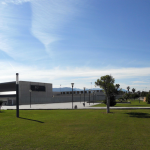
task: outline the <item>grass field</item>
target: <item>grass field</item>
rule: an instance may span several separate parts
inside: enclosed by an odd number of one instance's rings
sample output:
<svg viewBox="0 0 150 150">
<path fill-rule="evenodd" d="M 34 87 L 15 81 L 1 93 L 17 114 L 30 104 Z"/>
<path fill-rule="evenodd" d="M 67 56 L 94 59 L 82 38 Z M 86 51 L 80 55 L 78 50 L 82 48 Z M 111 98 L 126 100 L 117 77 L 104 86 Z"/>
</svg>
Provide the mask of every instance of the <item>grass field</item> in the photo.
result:
<svg viewBox="0 0 150 150">
<path fill-rule="evenodd" d="M 125 104 L 127 103 L 119 103 L 112 107 L 150 107 L 150 104 L 145 103 L 147 102 L 140 101 L 140 102 L 139 104 L 139 100 L 127 100 L 131 102 L 129 105 L 129 103 Z M 90 107 L 105 107 L 107 106 L 103 103 L 102 104 L 98 104 Z"/>
<path fill-rule="evenodd" d="M 82 150 L 86 149 L 89 150 L 97 150 L 101 149 L 114 150 L 118 149 L 137 150 L 145 150 L 149 149 L 150 145 L 150 126 L 149 128 L 150 120 L 150 110 L 111 110 L 112 113 L 106 114 L 106 110 L 20 110 L 20 118 L 16 118 L 16 110 L 3 110 L 0 114 L 0 149 L 3 150 L 30 150 L 34 149 L 39 150 L 64 150 L 75 150 L 73 149 Z"/>
</svg>

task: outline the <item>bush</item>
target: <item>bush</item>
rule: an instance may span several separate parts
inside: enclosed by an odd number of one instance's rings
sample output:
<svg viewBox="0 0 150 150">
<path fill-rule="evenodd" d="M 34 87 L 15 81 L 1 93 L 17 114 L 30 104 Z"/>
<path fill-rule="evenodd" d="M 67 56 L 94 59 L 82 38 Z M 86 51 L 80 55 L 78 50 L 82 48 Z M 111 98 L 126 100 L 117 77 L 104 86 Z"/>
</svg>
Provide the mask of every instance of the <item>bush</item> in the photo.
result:
<svg viewBox="0 0 150 150">
<path fill-rule="evenodd" d="M 150 94 L 147 94 L 146 96 L 146 100 L 147 104 L 150 104 Z"/>
<path fill-rule="evenodd" d="M 124 101 L 124 98 L 120 98 L 118 99 L 120 102 Z"/>
<path fill-rule="evenodd" d="M 111 96 L 110 99 L 110 106 L 115 106 L 116 104 L 115 96 Z M 103 103 L 107 105 L 107 100 L 106 98 L 103 102 Z"/>
<path fill-rule="evenodd" d="M 3 101 L 0 100 L 0 112 L 1 110 L 1 109 Z"/>
</svg>

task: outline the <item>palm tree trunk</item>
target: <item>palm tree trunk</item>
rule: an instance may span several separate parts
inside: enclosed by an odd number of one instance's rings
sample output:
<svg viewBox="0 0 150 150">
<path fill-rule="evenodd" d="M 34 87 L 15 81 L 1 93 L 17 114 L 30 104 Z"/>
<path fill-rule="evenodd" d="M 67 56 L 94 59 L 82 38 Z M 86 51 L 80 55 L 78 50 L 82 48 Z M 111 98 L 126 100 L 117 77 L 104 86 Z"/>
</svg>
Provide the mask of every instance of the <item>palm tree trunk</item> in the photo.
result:
<svg viewBox="0 0 150 150">
<path fill-rule="evenodd" d="M 110 99 L 108 95 L 107 98 L 107 113 L 110 113 L 109 107 L 110 105 Z"/>
</svg>

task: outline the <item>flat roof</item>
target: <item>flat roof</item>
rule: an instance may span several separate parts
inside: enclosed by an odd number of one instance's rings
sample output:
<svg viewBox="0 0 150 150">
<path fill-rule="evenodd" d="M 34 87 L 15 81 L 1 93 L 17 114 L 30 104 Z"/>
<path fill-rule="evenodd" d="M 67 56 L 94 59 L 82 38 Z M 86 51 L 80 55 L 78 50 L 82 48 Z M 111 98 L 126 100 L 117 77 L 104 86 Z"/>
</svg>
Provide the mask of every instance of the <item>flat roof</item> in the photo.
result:
<svg viewBox="0 0 150 150">
<path fill-rule="evenodd" d="M 0 95 L 0 97 L 16 97 L 16 94 L 10 94 L 12 95 L 8 94 L 10 95 Z"/>
<path fill-rule="evenodd" d="M 16 89 L 16 82 L 14 81 L 12 82 L 10 82 L 0 83 L 0 92 L 11 91 L 15 91 Z"/>
<path fill-rule="evenodd" d="M 14 91 L 16 91 L 16 81 L 10 81 L 12 82 L 8 82 L 0 83 L 0 92 Z M 36 83 L 40 83 L 47 84 L 53 84 L 51 83 L 46 83 L 40 82 L 26 81 L 18 81 L 21 82 Z"/>
</svg>

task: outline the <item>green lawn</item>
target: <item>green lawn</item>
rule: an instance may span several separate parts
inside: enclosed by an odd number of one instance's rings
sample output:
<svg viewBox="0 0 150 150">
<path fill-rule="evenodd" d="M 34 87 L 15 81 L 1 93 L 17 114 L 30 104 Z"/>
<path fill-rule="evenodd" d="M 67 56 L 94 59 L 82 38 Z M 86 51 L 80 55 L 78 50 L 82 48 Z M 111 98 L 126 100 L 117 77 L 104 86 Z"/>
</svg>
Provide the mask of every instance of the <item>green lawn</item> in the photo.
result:
<svg viewBox="0 0 150 150">
<path fill-rule="evenodd" d="M 73 149 L 82 150 L 86 149 L 91 150 L 97 150 L 101 149 L 114 150 L 118 149 L 119 150 L 125 149 L 130 150 L 145 150 L 149 149 L 150 145 L 150 126 L 149 128 L 150 120 L 150 110 L 111 110 L 112 113 L 106 114 L 106 110 L 20 110 L 20 118 L 15 118 L 16 112 L 15 110 L 5 110 L 0 113 L 0 149 L 3 150 L 47 150 L 75 150 Z"/>
<path fill-rule="evenodd" d="M 140 102 L 139 104 L 139 100 L 127 100 L 131 102 L 129 105 L 129 103 L 127 104 L 123 103 L 117 104 L 114 106 L 112 107 L 150 107 L 150 104 L 145 103 L 147 102 L 140 101 Z M 98 104 L 90 107 L 106 107 L 106 105 L 102 103 L 103 104 Z"/>
</svg>

